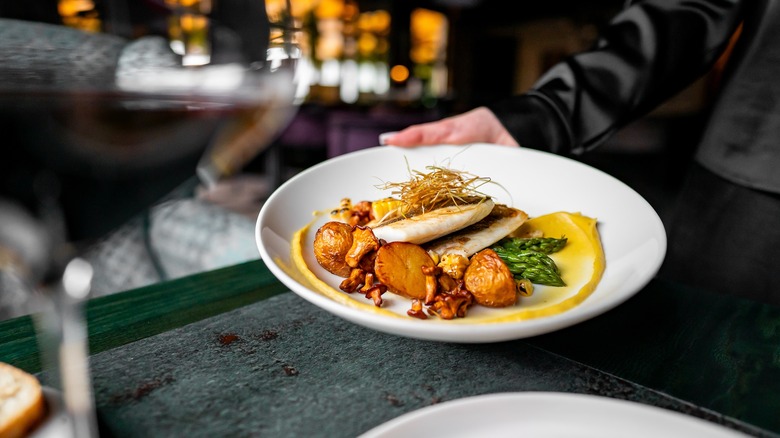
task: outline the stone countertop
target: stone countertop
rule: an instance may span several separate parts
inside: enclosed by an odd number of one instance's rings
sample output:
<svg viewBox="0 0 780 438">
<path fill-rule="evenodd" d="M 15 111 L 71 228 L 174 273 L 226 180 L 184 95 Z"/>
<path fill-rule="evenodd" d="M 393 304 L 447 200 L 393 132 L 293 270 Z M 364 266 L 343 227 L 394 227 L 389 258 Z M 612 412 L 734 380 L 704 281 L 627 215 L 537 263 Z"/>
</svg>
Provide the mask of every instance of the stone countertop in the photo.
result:
<svg viewBox="0 0 780 438">
<path fill-rule="evenodd" d="M 415 340 L 376 332 L 336 318 L 289 293 L 93 356 L 93 369 L 97 403 L 103 427 L 109 436 L 125 437 L 174 436 L 304 436 L 353 437 L 409 411 L 454 399 L 489 393 L 528 391 L 583 393 L 634 401 L 682 412 L 759 436 L 770 434 L 749 425 L 664 393 L 564 357 L 524 340 L 491 344 L 454 344 Z M 476 418 L 452 421 L 480 421 Z"/>
</svg>

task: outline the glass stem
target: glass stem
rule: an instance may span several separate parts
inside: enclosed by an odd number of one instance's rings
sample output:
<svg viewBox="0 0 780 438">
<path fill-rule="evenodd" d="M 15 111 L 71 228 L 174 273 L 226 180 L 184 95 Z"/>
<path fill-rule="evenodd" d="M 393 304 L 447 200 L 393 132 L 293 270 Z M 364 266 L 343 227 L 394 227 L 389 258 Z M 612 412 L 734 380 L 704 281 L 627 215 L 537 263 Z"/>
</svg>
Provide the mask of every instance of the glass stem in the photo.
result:
<svg viewBox="0 0 780 438">
<path fill-rule="evenodd" d="M 89 294 L 92 282 L 93 272 L 91 265 L 83 259 L 75 258 L 66 266 L 62 280 L 62 290 L 60 304 L 62 339 L 59 352 L 60 367 L 60 376 L 62 380 L 64 403 L 72 421 L 73 437 L 98 437 L 97 427 L 89 361 L 88 333 L 84 309 L 84 303 Z"/>
<path fill-rule="evenodd" d="M 43 355 L 45 369 L 51 370 L 51 378 L 58 380 L 57 385 L 62 392 L 64 410 L 67 415 L 71 436 L 75 438 L 98 438 L 98 432 L 89 361 L 88 333 L 84 309 L 84 305 L 91 286 L 93 271 L 89 263 L 79 258 L 74 258 L 66 266 L 60 281 L 52 286 L 48 294 L 49 301 L 39 321 L 41 350 Z"/>
</svg>

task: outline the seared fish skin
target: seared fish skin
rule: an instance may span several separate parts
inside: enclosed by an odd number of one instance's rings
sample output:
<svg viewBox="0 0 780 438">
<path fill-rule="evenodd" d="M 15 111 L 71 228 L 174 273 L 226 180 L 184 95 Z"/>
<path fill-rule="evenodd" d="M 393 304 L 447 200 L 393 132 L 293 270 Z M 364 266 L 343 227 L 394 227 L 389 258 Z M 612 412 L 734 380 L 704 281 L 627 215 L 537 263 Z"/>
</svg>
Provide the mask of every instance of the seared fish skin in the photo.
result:
<svg viewBox="0 0 780 438">
<path fill-rule="evenodd" d="M 522 225 L 528 218 L 526 212 L 500 204 L 494 207 L 490 214 L 480 221 L 468 227 L 445 236 L 426 245 L 426 250 L 434 252 L 440 256 L 451 255 L 458 255 L 469 257 L 481 250 L 497 242 Z"/>
<path fill-rule="evenodd" d="M 377 238 L 390 242 L 398 241 L 422 244 L 447 235 L 455 231 L 462 229 L 478 222 L 490 214 L 495 207 L 495 203 L 490 198 L 478 203 L 440 208 L 415 216 L 373 228 L 372 230 Z"/>
</svg>

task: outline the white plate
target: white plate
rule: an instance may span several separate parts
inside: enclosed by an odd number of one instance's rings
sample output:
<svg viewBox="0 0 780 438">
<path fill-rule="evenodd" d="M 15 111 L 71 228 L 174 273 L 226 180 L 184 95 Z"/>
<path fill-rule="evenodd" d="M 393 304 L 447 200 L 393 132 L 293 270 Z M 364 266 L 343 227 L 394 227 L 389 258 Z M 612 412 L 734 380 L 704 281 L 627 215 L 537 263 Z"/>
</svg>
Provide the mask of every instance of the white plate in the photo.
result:
<svg viewBox="0 0 780 438">
<path fill-rule="evenodd" d="M 730 429 L 687 415 L 643 404 L 596 396 L 568 393 L 529 392 L 525 393 L 501 393 L 464 398 L 427 407 L 402 415 L 363 434 L 360 438 L 423 437 L 438 436 L 451 438 L 484 436 L 493 438 L 512 437 L 547 438 L 560 437 L 575 438 L 646 437 L 685 438 L 706 437 L 710 438 L 747 436 Z"/>
<path fill-rule="evenodd" d="M 618 180 L 600 171 L 570 159 L 543 152 L 485 144 L 467 146 L 441 146 L 407 149 L 388 146 L 367 149 L 334 158 L 307 169 L 289 180 L 273 193 L 261 209 L 256 226 L 256 240 L 262 258 L 272 273 L 296 294 L 327 311 L 358 324 L 384 332 L 421 339 L 470 343 L 505 341 L 543 334 L 573 325 L 612 309 L 639 291 L 657 272 L 666 253 L 666 235 L 661 220 L 653 209 L 640 195 Z M 383 183 L 409 180 L 409 169 L 423 171 L 429 165 L 441 165 L 489 178 L 498 183 L 483 185 L 480 190 L 495 197 L 497 202 L 515 206 L 533 217 L 558 211 L 578 212 L 597 219 L 606 261 L 606 268 L 601 281 L 591 296 L 578 306 L 559 314 L 527 320 L 495 323 L 480 322 L 468 317 L 453 321 L 420 320 L 404 315 L 410 303 L 399 297 L 388 299 L 388 308 L 402 317 L 377 314 L 351 302 L 369 303 L 359 294 L 343 294 L 348 302 L 338 302 L 320 293 L 305 280 L 291 271 L 291 240 L 295 232 L 313 220 L 313 211 L 329 210 L 337 206 L 342 198 L 349 197 L 354 201 L 375 200 L 390 195 L 379 187 Z M 337 289 L 341 279 L 328 273 L 317 264 L 310 246 L 315 230 L 329 219 L 325 214 L 312 225 L 304 255 L 310 270 Z M 476 305 L 468 312 L 489 312 L 493 310 Z"/>
</svg>

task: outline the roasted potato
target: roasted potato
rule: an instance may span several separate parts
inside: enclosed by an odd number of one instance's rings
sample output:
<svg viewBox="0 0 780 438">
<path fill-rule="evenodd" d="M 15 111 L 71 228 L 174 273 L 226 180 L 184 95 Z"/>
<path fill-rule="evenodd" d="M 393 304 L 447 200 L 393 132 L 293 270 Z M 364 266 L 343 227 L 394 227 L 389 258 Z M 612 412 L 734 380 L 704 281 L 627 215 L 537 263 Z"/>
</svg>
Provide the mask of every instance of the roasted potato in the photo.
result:
<svg viewBox="0 0 780 438">
<path fill-rule="evenodd" d="M 406 242 L 391 242 L 378 249 L 374 266 L 374 270 L 377 280 L 386 285 L 389 291 L 411 299 L 425 300 L 427 276 L 421 271 L 423 267 L 435 268 L 435 263 L 428 253 L 419 245 Z"/>
<path fill-rule="evenodd" d="M 352 226 L 342 222 L 332 221 L 325 224 L 317 230 L 314 241 L 314 251 L 317 262 L 328 271 L 341 277 L 349 277 L 351 269 L 346 260 L 346 256 L 350 249 L 353 243 Z"/>
<path fill-rule="evenodd" d="M 471 292 L 478 304 L 489 307 L 505 307 L 515 304 L 517 300 L 516 284 L 508 267 L 492 249 L 484 249 L 473 256 L 464 274 L 464 284 L 467 290 Z"/>
</svg>

